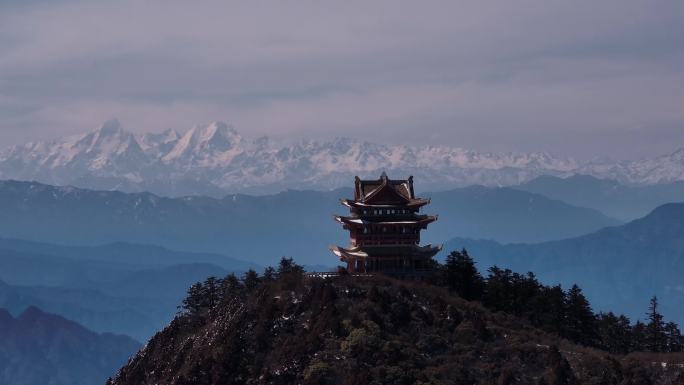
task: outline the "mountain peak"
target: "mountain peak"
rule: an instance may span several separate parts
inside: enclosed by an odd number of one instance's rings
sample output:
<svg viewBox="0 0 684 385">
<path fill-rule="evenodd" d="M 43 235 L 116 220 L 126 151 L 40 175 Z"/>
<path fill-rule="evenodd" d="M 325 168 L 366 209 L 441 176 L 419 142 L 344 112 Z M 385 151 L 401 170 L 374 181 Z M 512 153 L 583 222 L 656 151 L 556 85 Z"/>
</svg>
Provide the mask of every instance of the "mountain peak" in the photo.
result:
<svg viewBox="0 0 684 385">
<path fill-rule="evenodd" d="M 219 141 L 226 140 L 230 142 L 238 142 L 242 139 L 238 132 L 231 126 L 223 122 L 218 121 L 209 124 L 205 128 L 201 130 L 200 135 L 200 142 L 215 142 Z"/>
<path fill-rule="evenodd" d="M 237 135 L 238 133 L 236 129 L 232 126 L 224 122 L 220 121 L 214 121 L 207 125 L 206 129 L 225 134 Z"/>
<path fill-rule="evenodd" d="M 202 165 L 213 164 L 225 160 L 225 154 L 230 151 L 238 149 L 243 144 L 243 139 L 237 131 L 226 123 L 217 121 L 209 124 L 203 127 L 199 126 L 195 126 L 188 131 L 177 141 L 175 145 L 162 159 L 167 162 L 174 161 L 183 160 L 187 162 L 193 160 L 199 160 Z"/>
<path fill-rule="evenodd" d="M 32 305 L 26 308 L 17 318 L 23 322 L 34 322 L 39 319 L 43 318 L 49 314 L 44 312 L 35 306 Z"/>
<path fill-rule="evenodd" d="M 684 147 L 682 147 L 675 151 L 670 154 L 669 157 L 670 159 L 678 161 L 684 163 Z"/>
<path fill-rule="evenodd" d="M 115 117 L 104 122 L 96 131 L 102 135 L 106 135 L 108 136 L 120 134 L 123 132 L 119 120 Z"/>
<path fill-rule="evenodd" d="M 89 152 L 98 149 L 96 148 L 105 147 L 111 149 L 119 146 L 122 144 L 128 144 L 132 141 L 137 142 L 134 135 L 124 130 L 117 119 L 110 119 L 105 122 L 99 127 L 93 131 L 87 134 L 78 141 L 75 145 L 81 145 L 85 144 Z"/>
<path fill-rule="evenodd" d="M 684 203 L 667 203 L 657 207 L 649 214 L 645 217 L 639 220 L 650 221 L 655 220 L 660 223 L 664 220 L 667 220 L 667 222 L 674 221 L 684 223 Z"/>
</svg>

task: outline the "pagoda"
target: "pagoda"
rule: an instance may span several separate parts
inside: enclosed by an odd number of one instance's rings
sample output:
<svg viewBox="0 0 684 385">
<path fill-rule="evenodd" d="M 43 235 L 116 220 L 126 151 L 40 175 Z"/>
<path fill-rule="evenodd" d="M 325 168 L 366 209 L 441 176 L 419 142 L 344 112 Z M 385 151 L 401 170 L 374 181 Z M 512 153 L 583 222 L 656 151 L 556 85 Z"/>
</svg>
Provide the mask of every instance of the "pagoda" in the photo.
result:
<svg viewBox="0 0 684 385">
<path fill-rule="evenodd" d="M 429 199 L 415 197 L 412 176 L 405 180 L 390 180 L 384 171 L 379 180 L 362 180 L 357 176 L 355 180 L 354 200 L 342 199 L 340 203 L 350 209 L 350 216 L 334 216 L 335 220 L 350 232 L 350 245 L 346 247 L 331 246 L 330 250 L 344 262 L 349 273 L 356 274 L 375 274 L 379 273 L 400 278 L 421 279 L 432 272 L 432 257 L 441 250 L 441 246 L 424 245 L 420 246 L 420 232 L 430 223 L 437 220 L 437 216 L 420 214 L 421 207 L 430 203 Z"/>
</svg>

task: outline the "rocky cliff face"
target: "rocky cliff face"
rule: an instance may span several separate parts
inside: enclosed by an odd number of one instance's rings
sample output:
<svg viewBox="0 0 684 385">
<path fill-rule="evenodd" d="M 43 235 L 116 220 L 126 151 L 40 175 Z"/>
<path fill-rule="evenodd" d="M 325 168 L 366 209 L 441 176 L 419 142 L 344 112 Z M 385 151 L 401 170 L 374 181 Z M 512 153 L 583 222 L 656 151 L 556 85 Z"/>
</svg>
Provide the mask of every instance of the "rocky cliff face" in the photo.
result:
<svg viewBox="0 0 684 385">
<path fill-rule="evenodd" d="M 654 358 L 623 358 L 576 346 L 534 329 L 517 319 L 502 313 L 492 314 L 474 303 L 467 302 L 437 287 L 376 278 L 349 278 L 293 280 L 287 277 L 252 288 L 236 290 L 226 301 L 206 313 L 181 316 L 159 333 L 110 381 L 109 385 L 171 384 L 175 385 L 208 384 L 572 384 L 680 384 L 684 381 L 684 370 L 676 366 L 652 362 Z"/>
</svg>

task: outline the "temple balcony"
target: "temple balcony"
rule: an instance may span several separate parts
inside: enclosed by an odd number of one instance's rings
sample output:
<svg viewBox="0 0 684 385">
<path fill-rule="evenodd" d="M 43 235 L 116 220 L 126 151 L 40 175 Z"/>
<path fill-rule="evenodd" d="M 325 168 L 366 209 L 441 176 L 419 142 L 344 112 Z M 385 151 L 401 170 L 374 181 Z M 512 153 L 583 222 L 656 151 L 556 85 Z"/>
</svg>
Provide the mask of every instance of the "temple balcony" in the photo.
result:
<svg viewBox="0 0 684 385">
<path fill-rule="evenodd" d="M 352 237 L 352 242 L 359 244 L 373 244 L 393 242 L 403 244 L 416 244 L 420 242 L 420 237 L 415 234 L 367 234 L 369 235 L 364 234 L 362 235 L 360 234 L 353 238 Z"/>
</svg>

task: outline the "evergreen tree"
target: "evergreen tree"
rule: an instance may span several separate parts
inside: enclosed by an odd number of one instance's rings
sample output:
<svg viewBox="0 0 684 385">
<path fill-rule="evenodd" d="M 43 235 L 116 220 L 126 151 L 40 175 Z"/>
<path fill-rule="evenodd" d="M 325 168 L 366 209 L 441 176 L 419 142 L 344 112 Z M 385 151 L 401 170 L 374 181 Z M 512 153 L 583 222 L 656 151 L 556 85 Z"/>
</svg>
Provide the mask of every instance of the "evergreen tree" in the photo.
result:
<svg viewBox="0 0 684 385">
<path fill-rule="evenodd" d="M 657 297 L 653 296 L 649 303 L 649 308 L 646 314 L 648 318 L 648 323 L 646 328 L 647 336 L 647 349 L 653 352 L 659 352 L 663 351 L 666 343 L 663 316 L 659 313 Z"/>
<path fill-rule="evenodd" d="M 477 300 L 481 299 L 484 289 L 484 281 L 482 277 L 475 267 L 475 263 L 464 248 L 461 252 L 454 251 L 449 254 L 446 259 L 445 273 L 446 275 L 445 280 L 450 290 L 455 291 L 458 295 L 467 300 Z"/>
<path fill-rule="evenodd" d="M 282 257 L 277 270 L 277 274 L 279 279 L 285 288 L 291 289 L 297 286 L 302 280 L 305 271 L 303 267 L 295 263 L 292 258 Z"/>
<path fill-rule="evenodd" d="M 566 316 L 565 302 L 566 302 L 565 294 L 560 285 L 550 287 L 542 287 L 534 302 L 534 317 L 532 321 L 535 325 L 545 330 L 556 334 L 557 335 L 562 335 Z"/>
<path fill-rule="evenodd" d="M 300 265 L 296 264 L 292 258 L 282 257 L 279 264 L 277 272 L 279 275 L 291 273 L 300 274 L 304 274 L 304 268 Z"/>
<path fill-rule="evenodd" d="M 220 290 L 221 290 L 223 301 L 229 301 L 239 297 L 241 293 L 242 285 L 240 281 L 234 273 L 229 273 L 222 281 L 221 286 Z"/>
<path fill-rule="evenodd" d="M 210 309 L 214 308 L 221 300 L 221 296 L 220 289 L 221 281 L 214 276 L 207 278 L 203 284 L 203 293 L 206 306 Z"/>
<path fill-rule="evenodd" d="M 648 348 L 648 339 L 647 326 L 642 322 L 639 319 L 632 328 L 632 341 L 630 349 L 632 351 L 646 351 Z"/>
<path fill-rule="evenodd" d="M 601 313 L 598 317 L 598 331 L 601 342 L 601 347 L 610 352 L 616 354 L 627 354 L 631 349 L 632 330 L 629 319 L 623 315 L 617 316 L 614 313 L 610 312 L 608 313 Z"/>
<path fill-rule="evenodd" d="M 677 324 L 673 322 L 669 322 L 664 326 L 664 330 L 666 339 L 666 352 L 680 352 L 684 351 L 684 338 L 681 333 L 679 329 Z"/>
<path fill-rule="evenodd" d="M 492 266 L 488 271 L 488 276 L 486 282 L 485 289 L 483 297 L 483 301 L 486 306 L 496 311 L 505 311 L 510 312 L 512 309 L 512 304 L 514 299 L 512 287 L 512 271 L 508 269 L 501 269 L 496 266 Z"/>
<path fill-rule="evenodd" d="M 596 319 L 589 303 L 579 287 L 574 284 L 567 294 L 566 299 L 566 324 L 564 332 L 564 336 L 573 341 L 589 346 L 597 346 L 598 340 L 596 324 Z"/>
<path fill-rule="evenodd" d="M 523 316 L 533 321 L 533 323 L 539 322 L 540 298 L 542 285 L 537 280 L 535 276 L 532 272 L 529 272 L 525 275 L 514 273 L 512 277 L 512 288 L 514 296 L 513 308 L 515 314 Z"/>
<path fill-rule="evenodd" d="M 202 283 L 197 282 L 188 289 L 186 298 L 182 302 L 181 308 L 181 312 L 192 317 L 198 317 L 203 316 L 207 306 L 205 295 L 205 290 Z"/>
<path fill-rule="evenodd" d="M 275 278 L 276 273 L 274 268 L 270 266 L 269 266 L 264 269 L 263 277 L 263 281 L 266 282 L 272 282 Z"/>
<path fill-rule="evenodd" d="M 249 291 L 251 291 L 258 287 L 260 283 L 260 279 L 257 272 L 253 269 L 249 269 L 244 275 L 243 281 L 244 283 L 245 288 Z"/>
</svg>

